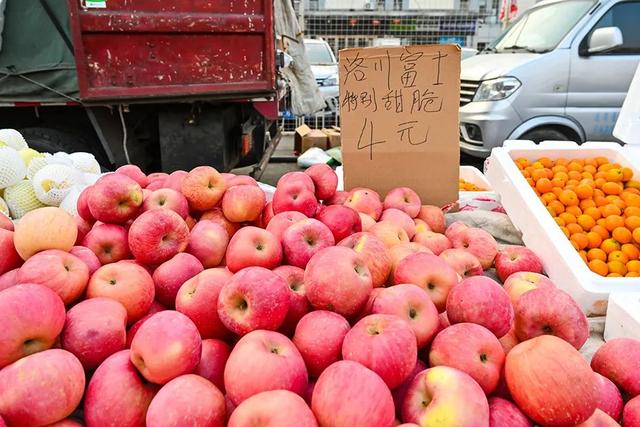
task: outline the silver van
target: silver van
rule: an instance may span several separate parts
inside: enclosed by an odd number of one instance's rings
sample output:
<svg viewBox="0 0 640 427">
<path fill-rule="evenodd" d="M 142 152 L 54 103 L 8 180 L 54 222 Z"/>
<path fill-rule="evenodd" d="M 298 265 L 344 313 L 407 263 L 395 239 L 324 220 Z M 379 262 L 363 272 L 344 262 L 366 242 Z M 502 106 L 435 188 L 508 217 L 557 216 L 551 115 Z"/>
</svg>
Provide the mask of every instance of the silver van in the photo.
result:
<svg viewBox="0 0 640 427">
<path fill-rule="evenodd" d="M 500 146 L 506 139 L 549 140 L 568 140 L 583 142 L 587 140 L 613 141 L 612 131 L 632 78 L 640 60 L 640 0 L 547 0 L 537 4 L 513 23 L 488 50 L 462 62 L 460 110 L 460 145 L 463 152 L 478 157 L 487 157 L 493 147 Z"/>
</svg>

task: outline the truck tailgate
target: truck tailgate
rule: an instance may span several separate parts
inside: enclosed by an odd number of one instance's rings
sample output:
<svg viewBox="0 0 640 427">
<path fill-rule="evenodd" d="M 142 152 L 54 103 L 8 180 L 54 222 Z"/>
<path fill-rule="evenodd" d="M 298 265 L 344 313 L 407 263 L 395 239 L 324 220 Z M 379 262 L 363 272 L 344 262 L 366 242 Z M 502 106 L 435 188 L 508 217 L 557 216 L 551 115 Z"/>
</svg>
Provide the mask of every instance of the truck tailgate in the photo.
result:
<svg viewBox="0 0 640 427">
<path fill-rule="evenodd" d="M 222 98 L 266 95 L 273 92 L 275 86 L 273 16 L 272 0 L 226 0 L 222 1 L 178 0 L 105 0 L 102 4 L 106 8 L 86 8 L 84 0 L 69 0 L 74 49 L 81 98 L 86 101 L 122 99 L 210 96 Z"/>
</svg>

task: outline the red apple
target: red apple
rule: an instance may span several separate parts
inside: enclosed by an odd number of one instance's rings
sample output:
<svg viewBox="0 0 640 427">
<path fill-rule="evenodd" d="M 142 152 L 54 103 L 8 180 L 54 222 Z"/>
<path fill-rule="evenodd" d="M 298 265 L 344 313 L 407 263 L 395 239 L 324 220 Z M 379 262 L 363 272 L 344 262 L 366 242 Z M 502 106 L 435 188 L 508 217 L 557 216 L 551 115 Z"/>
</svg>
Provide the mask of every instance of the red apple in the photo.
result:
<svg viewBox="0 0 640 427">
<path fill-rule="evenodd" d="M 127 331 L 127 335 L 126 348 L 130 348 L 133 338 L 142 324 L 155 313 L 166 310 L 166 308 L 156 301 L 153 302 L 146 315 L 145 315 L 140 319 L 131 325 Z"/>
<path fill-rule="evenodd" d="M 14 231 L 14 225 L 11 219 L 4 214 L 0 212 L 0 228 L 3 229 L 10 231 Z"/>
<path fill-rule="evenodd" d="M 82 246 L 75 246 L 68 252 L 75 256 L 87 265 L 89 271 L 89 275 L 92 275 L 101 265 L 100 261 L 93 251 L 86 247 Z"/>
<path fill-rule="evenodd" d="M 6 230 L 4 228 L 0 228 L 0 253 L 2 253 L 2 257 L 0 257 L 0 274 L 3 274 L 20 266 L 23 261 L 15 249 L 13 236 L 15 232 Z"/>
<path fill-rule="evenodd" d="M 338 245 L 347 247 L 352 249 L 361 256 L 371 275 L 373 287 L 377 288 L 385 285 L 391 270 L 392 262 L 390 251 L 383 242 L 379 238 L 372 234 L 367 232 L 361 232 L 353 234 L 339 242 Z"/>
<path fill-rule="evenodd" d="M 186 252 L 194 256 L 200 261 L 204 268 L 211 268 L 220 265 L 224 257 L 229 241 L 229 237 L 225 229 L 220 225 L 208 220 L 202 220 L 195 225 L 189 236 Z"/>
<path fill-rule="evenodd" d="M 363 232 L 367 232 L 368 231 L 376 224 L 376 220 L 374 219 L 370 216 L 366 214 L 359 212 L 358 212 L 361 222 L 361 227 Z"/>
<path fill-rule="evenodd" d="M 383 204 L 378 193 L 370 189 L 364 188 L 354 189 L 344 203 L 344 205 L 349 207 L 358 212 L 368 215 L 377 221 L 379 219 L 383 209 Z"/>
<path fill-rule="evenodd" d="M 305 215 L 299 212 L 295 211 L 285 211 L 277 214 L 273 216 L 266 226 L 266 230 L 271 232 L 281 242 L 284 233 L 288 227 L 300 221 L 307 219 Z"/>
<path fill-rule="evenodd" d="M 0 291 L 4 290 L 17 284 L 17 274 L 19 270 L 18 268 L 11 270 L 1 275 L 0 276 Z"/>
<path fill-rule="evenodd" d="M 450 239 L 454 248 L 464 249 L 465 250 L 476 256 L 485 270 L 491 267 L 497 254 L 497 243 L 491 234 L 484 230 L 477 228 L 468 228 L 455 235 Z"/>
<path fill-rule="evenodd" d="M 128 233 L 124 226 L 113 224 L 105 224 L 101 223 L 95 225 L 86 235 L 82 242 L 82 246 L 89 248 L 98 258 L 102 265 L 119 261 L 130 257 L 130 253 L 128 243 Z"/>
<path fill-rule="evenodd" d="M 635 427 L 640 425 L 640 397 L 635 397 L 627 402 L 624 407 L 622 419 L 622 427 Z"/>
<path fill-rule="evenodd" d="M 515 329 L 516 335 L 521 342 L 544 334 L 549 335 L 554 335 L 565 340 L 579 350 L 589 337 L 589 325 L 585 315 L 572 297 L 565 292 L 558 289 L 547 289 L 537 288 L 522 295 L 514 307 L 515 315 Z"/>
<path fill-rule="evenodd" d="M 460 233 L 468 228 L 469 228 L 466 224 L 461 221 L 456 221 L 454 222 L 448 226 L 444 232 L 445 235 L 451 242 L 454 237 L 457 237 Z M 432 230 L 438 232 L 438 231 L 432 228 Z M 425 222 L 429 223 L 426 219 Z"/>
<path fill-rule="evenodd" d="M 373 301 L 370 312 L 374 314 L 383 314 L 394 315 L 407 322 L 416 336 L 417 344 L 417 348 L 421 349 L 430 343 L 437 331 L 439 322 L 437 309 L 427 294 L 417 286 L 406 284 L 402 284 L 386 288 L 382 288 Z"/>
<path fill-rule="evenodd" d="M 293 342 L 300 352 L 304 360 L 310 375 L 317 377 L 331 364 L 341 359 L 343 339 L 349 330 L 350 326 L 346 319 L 339 314 L 328 311 L 319 310 L 307 314 L 298 322 L 293 339 Z"/>
<path fill-rule="evenodd" d="M 474 276 L 478 276 L 483 274 L 483 269 L 481 263 L 474 255 L 467 251 L 462 249 L 446 249 L 440 253 L 440 257 L 455 270 L 455 271 L 462 279 Z"/>
<path fill-rule="evenodd" d="M 438 233 L 444 233 L 446 229 L 446 222 L 444 214 L 441 208 L 437 206 L 427 205 L 422 205 L 420 209 L 416 218 L 426 222 L 432 231 Z"/>
<path fill-rule="evenodd" d="M 148 408 L 146 419 L 146 426 L 163 427 L 191 426 L 198 427 L 223 427 L 225 419 L 225 400 L 221 392 L 209 381 L 197 375 L 187 374 L 173 379 L 163 386 L 153 398 Z"/>
<path fill-rule="evenodd" d="M 252 396 L 265 391 L 281 389 L 290 391 L 302 396 L 307 388 L 307 371 L 301 355 L 292 342 L 283 335 L 272 331 L 258 330 L 249 333 L 240 339 L 232 350 L 225 367 L 224 380 L 227 395 L 236 406 Z"/>
<path fill-rule="evenodd" d="M 93 187 L 94 186 L 88 186 L 81 192 L 76 203 L 76 210 L 81 218 L 90 223 L 94 222 L 96 220 L 91 213 L 89 208 L 88 203 L 89 194 Z"/>
<path fill-rule="evenodd" d="M 595 374 L 598 391 L 599 401 L 597 407 L 615 420 L 619 420 L 621 416 L 623 408 L 623 401 L 622 396 L 616 385 L 612 381 L 600 374 L 594 373 Z"/>
<path fill-rule="evenodd" d="M 607 414 L 599 409 L 596 409 L 592 416 L 586 421 L 575 426 L 576 427 L 619 427 L 620 425 L 612 418 Z"/>
<path fill-rule="evenodd" d="M 166 209 L 174 211 L 184 219 L 186 219 L 189 214 L 189 206 L 186 198 L 178 191 L 168 188 L 162 188 L 154 191 L 147 197 L 144 199 L 141 210 L 143 212 L 155 209 Z"/>
<path fill-rule="evenodd" d="M 313 413 L 302 398 L 296 394 L 286 390 L 273 390 L 262 392 L 250 397 L 239 405 L 233 412 L 229 420 L 228 427 L 243 427 L 254 426 L 277 427 L 317 427 L 318 425 Z"/>
<path fill-rule="evenodd" d="M 453 324 L 465 322 L 469 322 L 484 326 L 499 338 L 508 333 L 511 328 L 514 318 L 514 310 L 507 294 L 498 283 L 489 277 L 481 276 L 476 276 L 465 279 L 456 286 L 451 289 L 446 304 L 446 310 L 449 321 Z"/>
<path fill-rule="evenodd" d="M 538 288 L 555 289 L 555 286 L 549 278 L 541 274 L 530 272 L 516 272 L 511 275 L 505 280 L 503 288 L 509 296 L 511 301 L 514 306 L 521 295 L 531 290 Z"/>
<path fill-rule="evenodd" d="M 58 294 L 65 304 L 69 304 L 75 301 L 84 293 L 89 277 L 89 270 L 86 264 L 76 257 L 65 251 L 55 249 L 51 249 L 35 254 L 24 263 L 18 272 L 17 279 L 18 283 L 31 283 L 43 285 L 51 289 Z"/>
<path fill-rule="evenodd" d="M 159 264 L 170 259 L 178 253 L 184 251 L 188 245 L 189 228 L 183 219 L 176 213 L 170 210 L 162 209 L 156 209 L 142 213 L 130 226 L 128 239 L 130 249 L 137 261 L 152 265 Z"/>
<path fill-rule="evenodd" d="M 181 185 L 181 191 L 189 203 L 190 208 L 197 211 L 205 211 L 213 208 L 222 198 L 226 188 L 225 180 L 215 168 L 208 166 L 198 166 L 190 171 L 183 179 Z"/>
<path fill-rule="evenodd" d="M 112 173 L 103 176 L 97 180 L 88 193 L 87 198 L 87 205 L 92 216 L 99 221 L 106 223 L 124 223 L 135 217 L 143 201 L 142 187 L 135 181 L 124 175 L 116 173 Z"/>
<path fill-rule="evenodd" d="M 301 184 L 307 189 L 312 192 L 315 192 L 315 185 L 311 176 L 306 174 L 303 172 L 296 171 L 294 172 L 289 172 L 281 176 L 277 182 L 276 187 L 283 187 L 292 184 Z"/>
<path fill-rule="evenodd" d="M 145 188 L 149 182 L 148 177 L 144 173 L 137 165 L 128 164 L 120 167 L 114 172 L 124 175 L 132 179 L 138 183 L 140 187 Z"/>
<path fill-rule="evenodd" d="M 372 282 L 371 275 L 362 257 L 353 250 L 342 246 L 336 246 L 323 249 L 314 255 L 307 265 L 304 278 L 307 297 L 313 308 L 333 311 L 347 318 L 351 318 L 359 313 L 367 300 L 372 288 Z"/>
<path fill-rule="evenodd" d="M 430 366 L 446 366 L 458 369 L 470 375 L 482 388 L 487 395 L 491 394 L 497 387 L 505 357 L 501 344 L 492 332 L 482 326 L 471 323 L 459 323 L 450 326 L 439 333 L 433 341 L 429 355 Z"/>
<path fill-rule="evenodd" d="M 186 315 L 194 322 L 203 338 L 224 338 L 228 336 L 229 332 L 221 321 L 215 308 L 217 307 L 218 297 L 223 286 L 230 280 L 233 275 L 226 268 L 215 268 L 205 270 L 185 282 L 180 288 L 177 294 L 175 301 L 176 310 Z"/>
<path fill-rule="evenodd" d="M 431 231 L 426 230 L 416 233 L 412 241 L 420 244 L 431 250 L 435 255 L 440 255 L 444 251 L 453 247 L 450 242 L 445 235 Z"/>
<path fill-rule="evenodd" d="M 360 232 L 362 228 L 360 215 L 352 209 L 346 206 L 340 205 L 325 206 L 316 216 L 316 219 L 326 225 L 331 231 L 337 243 L 352 234 Z"/>
<path fill-rule="evenodd" d="M 224 215 L 221 208 L 217 207 L 202 214 L 200 218 L 200 222 L 204 220 L 208 220 L 218 224 L 222 226 L 225 230 L 230 238 L 241 228 L 241 224 L 230 222 Z"/>
<path fill-rule="evenodd" d="M 119 426 L 144 426 L 147 409 L 157 390 L 158 386 L 146 382 L 141 376 L 130 360 L 130 350 L 123 350 L 108 357 L 98 368 L 93 375 L 88 385 L 84 400 L 84 417 L 87 427 L 96 427 L 108 425 Z"/>
<path fill-rule="evenodd" d="M 408 256 L 398 263 L 393 279 L 393 284 L 413 284 L 418 286 L 425 290 L 440 312 L 444 311 L 447 298 L 450 290 L 457 284 L 458 280 L 456 272 L 441 258 L 437 256 L 424 253 L 416 253 Z"/>
<path fill-rule="evenodd" d="M 391 257 L 392 263 L 391 274 L 394 275 L 398 264 L 402 260 L 408 256 L 413 254 L 423 252 L 421 253 L 434 254 L 431 250 L 422 245 L 418 243 L 411 242 L 399 244 L 394 246 L 389 249 L 389 253 Z"/>
<path fill-rule="evenodd" d="M 155 293 L 153 279 L 146 269 L 133 262 L 121 261 L 103 266 L 94 273 L 89 282 L 87 289 L 87 298 L 102 297 L 111 298 L 121 303 L 127 311 L 128 324 L 132 324 L 144 316 L 149 310 L 153 302 Z"/>
<path fill-rule="evenodd" d="M 403 211 L 408 214 L 411 218 L 415 218 L 419 214 L 421 207 L 421 202 L 420 198 L 415 191 L 407 187 L 397 187 L 388 192 L 384 200 L 384 209 L 396 208 Z"/>
<path fill-rule="evenodd" d="M 182 193 L 182 184 L 184 180 L 189 173 L 182 170 L 178 170 L 173 172 L 165 178 L 162 188 L 169 188 L 177 191 Z"/>
<path fill-rule="evenodd" d="M 244 268 L 252 266 L 257 266 L 272 269 L 279 265 L 282 259 L 282 248 L 280 243 L 276 237 L 269 231 L 252 226 L 248 226 L 241 229 L 232 237 L 227 248 L 226 255 L 226 264 L 228 269 L 234 273 Z"/>
<path fill-rule="evenodd" d="M 248 267 L 236 273 L 222 288 L 218 298 L 217 309 L 221 322 L 231 331 L 239 335 L 243 335 L 257 329 L 276 330 L 282 325 L 290 305 L 290 297 L 288 287 L 283 279 L 271 271 L 261 267 Z"/>
<path fill-rule="evenodd" d="M 542 273 L 543 269 L 541 261 L 535 253 L 529 249 L 523 246 L 507 246 L 499 251 L 495 259 L 496 272 L 501 281 L 505 281 L 508 277 L 517 272 L 527 272 Z"/>
<path fill-rule="evenodd" d="M 80 244 L 84 239 L 86 235 L 91 229 L 95 223 L 84 220 L 81 216 L 75 215 L 73 217 L 76 223 L 78 231 L 75 244 Z"/>
<path fill-rule="evenodd" d="M 235 186 L 243 185 L 247 185 L 258 186 L 258 184 L 256 180 L 250 176 L 246 175 L 235 175 L 227 178 L 225 175 L 225 182 L 228 188 Z"/>
<path fill-rule="evenodd" d="M 131 361 L 148 381 L 158 384 L 165 384 L 174 378 L 193 371 L 200 361 L 201 353 L 201 338 L 195 325 L 188 317 L 176 311 L 166 310 L 153 315 L 142 324 L 131 343 Z"/>
<path fill-rule="evenodd" d="M 363 426 L 390 427 L 394 425 L 394 407 L 392 395 L 385 383 L 377 374 L 358 363 L 351 361 L 339 361 L 328 367 L 320 376 L 313 391 L 312 402 L 312 410 L 320 426 L 344 427 Z"/>
<path fill-rule="evenodd" d="M 76 356 L 88 372 L 97 368 L 109 355 L 125 349 L 126 339 L 127 312 L 123 305 L 113 299 L 105 298 L 92 298 L 79 303 L 68 311 L 64 328 L 61 339 L 62 347 Z"/>
<path fill-rule="evenodd" d="M 266 203 L 266 199 L 264 191 L 259 187 L 255 185 L 235 185 L 228 189 L 223 196 L 221 204 L 224 216 L 232 222 L 245 222 L 254 221 L 259 218 Z"/>
<path fill-rule="evenodd" d="M 391 390 L 403 383 L 414 369 L 417 357 L 417 347 L 415 334 L 407 322 L 393 315 L 381 314 L 372 314 L 358 321 L 346 335 L 343 343 L 342 352 L 343 359 L 357 362 L 377 373 Z"/>
<path fill-rule="evenodd" d="M 232 348 L 223 341 L 216 339 L 206 339 L 202 341 L 202 352 L 200 362 L 193 372 L 212 382 L 220 391 L 225 392 L 224 383 L 224 369 Z"/>
<path fill-rule="evenodd" d="M 395 245 L 409 242 L 410 240 L 406 232 L 403 228 L 392 222 L 387 220 L 379 222 L 370 228 L 368 231 L 378 237 L 389 248 Z"/>
<path fill-rule="evenodd" d="M 310 176 L 314 184 L 316 197 L 320 200 L 327 200 L 332 198 L 336 192 L 338 181 L 337 175 L 329 165 L 325 164 L 316 164 L 307 169 L 305 173 Z"/>
<path fill-rule="evenodd" d="M 505 353 L 505 355 L 509 353 L 516 345 L 520 343 L 516 335 L 514 326 L 512 326 L 508 333 L 499 338 L 500 343 Z"/>
<path fill-rule="evenodd" d="M 489 406 L 486 398 L 481 388 L 470 376 L 463 372 L 447 366 L 438 366 L 423 371 L 416 376 L 407 391 L 402 410 L 402 421 L 407 422 L 414 422 L 424 426 L 439 426 L 443 425 L 458 426 L 489 427 Z M 454 410 L 458 407 L 464 407 L 464 411 Z"/>
<path fill-rule="evenodd" d="M 76 357 L 64 350 L 58 349 L 52 349 L 29 355 L 0 370 L 0 413 L 6 423 L 10 426 L 41 426 L 62 420 L 73 412 L 82 399 L 85 383 L 85 376 L 82 366 Z"/>
<path fill-rule="evenodd" d="M 394 208 L 384 209 L 380 218 L 380 221 L 388 221 L 394 223 L 402 228 L 406 233 L 409 239 L 412 239 L 416 233 L 416 225 L 412 218 L 402 210 Z"/>
<path fill-rule="evenodd" d="M 67 418 L 59 421 L 52 424 L 49 424 L 45 427 L 83 427 L 83 426 L 80 422 L 75 420 L 71 418 Z M 2 423 L 0 423 L 0 426 L 2 426 Z"/>
<path fill-rule="evenodd" d="M 272 203 L 270 200 L 265 206 L 262 213 L 261 222 L 262 222 L 261 227 L 264 228 L 268 225 L 275 214 L 273 211 Z"/>
<path fill-rule="evenodd" d="M 594 371 L 604 376 L 610 380 L 631 397 L 640 396 L 640 341 L 629 338 L 615 338 L 609 340 L 597 350 L 592 359 L 591 366 Z"/>
<path fill-rule="evenodd" d="M 416 364 L 413 370 L 404 382 L 399 386 L 392 390 L 392 394 L 396 410 L 396 414 L 400 420 L 401 414 L 402 405 L 405 399 L 408 390 L 415 377 L 421 372 L 428 368 L 422 360 L 417 359 Z"/>
<path fill-rule="evenodd" d="M 204 270 L 203 266 L 195 256 L 187 253 L 177 253 L 174 257 L 157 267 L 152 275 L 155 287 L 155 299 L 168 308 L 174 307 L 177 293 L 180 288 L 185 282 Z"/>
<path fill-rule="evenodd" d="M 313 191 L 309 189 L 305 183 L 301 181 L 289 182 L 283 185 L 279 184 L 277 187 L 272 200 L 272 207 L 275 214 L 288 211 L 297 211 L 302 213 L 308 217 L 313 217 L 317 211 L 318 203 Z"/>
<path fill-rule="evenodd" d="M 145 189 L 153 191 L 163 188 L 168 188 L 164 186 L 170 174 L 163 173 L 153 173 L 148 175 L 148 183 Z M 176 191 L 180 191 L 179 187 Z"/>
<path fill-rule="evenodd" d="M 289 309 L 280 330 L 283 333 L 288 336 L 292 335 L 300 319 L 310 311 L 310 306 L 306 296 L 304 281 L 304 270 L 296 266 L 282 265 L 272 271 L 283 278 L 289 289 L 290 302 Z"/>
<path fill-rule="evenodd" d="M 65 319 L 65 310 L 63 302 L 58 295 L 48 288 L 40 285 L 32 284 L 22 284 L 13 286 L 0 292 L 0 324 L 4 325 L 0 330 L 0 369 L 5 366 L 25 356 L 51 348 L 54 344 L 64 325 Z"/>
<path fill-rule="evenodd" d="M 526 415 L 539 424 L 553 426 L 575 425 L 585 421 L 592 415 L 597 406 L 598 400 L 597 382 L 591 369 L 580 353 L 566 342 L 554 336 L 544 335 L 522 342 L 512 349 L 506 357 L 505 370 L 506 383 L 515 402 Z"/>
<path fill-rule="evenodd" d="M 303 268 L 307 265 L 311 257 L 323 249 L 335 245 L 335 241 L 332 232 L 325 224 L 315 219 L 310 218 L 295 223 L 289 226 L 282 235 L 282 245 L 286 262 L 291 265 Z"/>
<path fill-rule="evenodd" d="M 509 401 L 498 397 L 492 397 L 488 399 L 490 415 L 490 427 L 533 427 L 533 424 L 529 420 L 516 405 Z"/>
</svg>

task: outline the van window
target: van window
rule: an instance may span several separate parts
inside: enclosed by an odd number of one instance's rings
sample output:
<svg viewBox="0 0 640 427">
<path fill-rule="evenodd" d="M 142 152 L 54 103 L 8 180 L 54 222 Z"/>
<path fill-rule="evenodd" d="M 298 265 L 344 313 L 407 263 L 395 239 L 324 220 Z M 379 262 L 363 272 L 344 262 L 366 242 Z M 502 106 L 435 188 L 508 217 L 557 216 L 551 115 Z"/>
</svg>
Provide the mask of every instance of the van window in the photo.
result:
<svg viewBox="0 0 640 427">
<path fill-rule="evenodd" d="M 324 43 L 317 43 L 312 42 L 308 43 L 305 43 L 305 48 L 309 61 L 310 65 L 331 65 L 336 63 L 328 45 Z"/>
<path fill-rule="evenodd" d="M 588 35 L 585 42 L 589 40 L 591 34 L 595 29 L 605 27 L 618 27 L 622 33 L 623 39 L 623 45 L 615 50 L 598 54 L 618 54 L 640 54 L 640 2 L 623 2 L 615 5 L 603 16 Z"/>
</svg>

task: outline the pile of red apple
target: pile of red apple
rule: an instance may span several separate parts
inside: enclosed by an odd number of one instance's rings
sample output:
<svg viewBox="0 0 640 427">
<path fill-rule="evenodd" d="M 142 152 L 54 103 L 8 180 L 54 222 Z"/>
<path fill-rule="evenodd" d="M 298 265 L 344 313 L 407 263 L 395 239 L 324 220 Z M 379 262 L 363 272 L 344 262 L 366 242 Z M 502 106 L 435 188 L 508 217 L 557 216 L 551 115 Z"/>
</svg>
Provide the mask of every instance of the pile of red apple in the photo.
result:
<svg viewBox="0 0 640 427">
<path fill-rule="evenodd" d="M 500 250 L 494 238 L 485 231 L 456 222 L 446 228 L 443 212 L 435 206 L 422 206 L 419 196 L 409 188 L 395 188 L 383 199 L 374 191 L 361 187 L 348 192 L 336 191 L 337 177 L 328 165 L 320 165 L 281 177 L 271 203 L 253 178 L 219 173 L 211 167 L 147 176 L 133 165 L 102 177 L 79 197 L 76 218 L 55 207 L 30 212 L 15 225 L 0 216 L 0 426 L 112 426 L 351 427 L 450 426 L 460 427 L 583 426 L 640 426 L 640 341 L 614 339 L 599 349 L 590 366 L 578 351 L 589 337 L 588 321 L 574 300 L 543 275 L 539 259 L 527 248 L 511 246 Z M 493 266 L 504 285 L 482 274 Z"/>
</svg>

